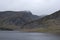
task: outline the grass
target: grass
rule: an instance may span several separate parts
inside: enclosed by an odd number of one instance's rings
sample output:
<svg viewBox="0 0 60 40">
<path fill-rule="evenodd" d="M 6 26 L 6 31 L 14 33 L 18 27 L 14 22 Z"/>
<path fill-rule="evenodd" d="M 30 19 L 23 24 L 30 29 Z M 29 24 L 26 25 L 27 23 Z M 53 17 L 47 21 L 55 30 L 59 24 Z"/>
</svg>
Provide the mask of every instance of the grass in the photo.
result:
<svg viewBox="0 0 60 40">
<path fill-rule="evenodd" d="M 44 32 L 53 33 L 60 33 L 60 28 L 54 28 L 50 27 L 48 28 L 42 28 L 30 29 L 22 29 L 22 31 L 29 32 L 41 32 L 46 33 Z"/>
</svg>

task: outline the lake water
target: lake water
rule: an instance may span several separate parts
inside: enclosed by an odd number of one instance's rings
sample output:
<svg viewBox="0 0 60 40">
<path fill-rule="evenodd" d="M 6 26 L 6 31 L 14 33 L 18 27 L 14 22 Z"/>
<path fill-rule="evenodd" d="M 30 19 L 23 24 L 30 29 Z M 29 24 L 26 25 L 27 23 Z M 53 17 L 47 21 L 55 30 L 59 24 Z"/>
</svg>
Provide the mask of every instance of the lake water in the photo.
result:
<svg viewBox="0 0 60 40">
<path fill-rule="evenodd" d="M 0 31 L 0 40 L 60 40 L 60 35 L 53 34 L 43 33 L 30 33 L 22 32 L 10 31 Z"/>
</svg>

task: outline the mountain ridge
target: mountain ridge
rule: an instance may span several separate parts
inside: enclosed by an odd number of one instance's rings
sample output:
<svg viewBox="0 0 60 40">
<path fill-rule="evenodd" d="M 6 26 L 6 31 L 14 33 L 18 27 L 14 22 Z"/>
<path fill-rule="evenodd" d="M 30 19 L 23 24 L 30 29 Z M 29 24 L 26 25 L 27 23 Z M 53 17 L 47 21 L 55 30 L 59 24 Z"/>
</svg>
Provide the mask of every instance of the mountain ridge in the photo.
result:
<svg viewBox="0 0 60 40">
<path fill-rule="evenodd" d="M 22 26 L 24 24 L 33 20 L 35 20 L 37 19 L 40 18 L 39 16 L 35 15 L 32 14 L 30 11 L 19 11 L 19 12 L 16 12 L 16 11 L 3 11 L 3 12 L 0 12 L 0 27 L 4 26 L 3 27 L 7 27 L 12 25 L 12 26 L 16 26 L 17 27 L 17 26 Z M 10 27 L 9 27 L 10 28 Z M 12 27 L 11 28 L 12 28 Z"/>
<path fill-rule="evenodd" d="M 6 28 L 7 29 L 8 28 L 16 30 L 21 30 L 25 31 L 25 30 L 29 32 L 31 31 L 35 32 L 33 31 L 40 32 L 60 32 L 60 10 L 53 13 L 53 14 L 41 17 L 35 15 L 31 15 L 33 14 L 29 11 L 28 12 L 26 11 L 14 12 L 8 11 L 4 12 L 0 12 L 0 29 L 2 26 L 2 29 Z"/>
</svg>

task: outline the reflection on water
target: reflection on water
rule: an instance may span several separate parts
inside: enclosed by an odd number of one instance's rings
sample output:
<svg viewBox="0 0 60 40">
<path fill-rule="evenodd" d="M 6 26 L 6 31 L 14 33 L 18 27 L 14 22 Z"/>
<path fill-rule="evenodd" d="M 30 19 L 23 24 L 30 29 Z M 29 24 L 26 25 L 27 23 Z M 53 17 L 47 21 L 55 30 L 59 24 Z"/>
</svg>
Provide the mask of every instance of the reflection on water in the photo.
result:
<svg viewBox="0 0 60 40">
<path fill-rule="evenodd" d="M 54 34 L 42 33 L 27 33 L 21 32 L 9 31 L 0 31 L 0 40 L 60 40 L 60 36 L 58 35 L 54 35 L 56 34 L 52 35 Z"/>
</svg>

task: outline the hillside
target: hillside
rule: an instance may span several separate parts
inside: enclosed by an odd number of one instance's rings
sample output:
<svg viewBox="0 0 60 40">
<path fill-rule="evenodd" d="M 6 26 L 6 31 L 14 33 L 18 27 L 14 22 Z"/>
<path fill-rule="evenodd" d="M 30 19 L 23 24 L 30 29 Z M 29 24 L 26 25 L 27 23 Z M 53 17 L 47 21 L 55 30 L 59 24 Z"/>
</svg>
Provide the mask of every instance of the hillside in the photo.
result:
<svg viewBox="0 0 60 40">
<path fill-rule="evenodd" d="M 18 11 L 20 12 L 12 11 L 8 11 L 0 12 L 0 30 L 18 30 L 22 31 L 35 32 L 60 32 L 60 10 L 58 11 L 57 11 L 51 14 L 52 15 L 42 16 L 38 16 L 34 15 L 29 11 Z"/>
<path fill-rule="evenodd" d="M 27 29 L 31 29 L 31 31 L 34 31 L 45 32 L 43 31 L 48 32 L 46 31 L 51 32 L 60 32 L 60 10 L 53 13 L 54 14 L 49 15 L 37 20 L 33 21 L 30 22 L 23 25 L 22 29 Z M 30 31 L 30 30 L 29 30 L 29 31 Z"/>
<path fill-rule="evenodd" d="M 24 24 L 33 20 L 35 20 L 41 17 L 34 15 L 29 11 L 3 11 L 5 12 L 0 12 L 0 28 L 3 27 L 3 28 L 7 28 L 18 29 L 19 28 Z"/>
</svg>

